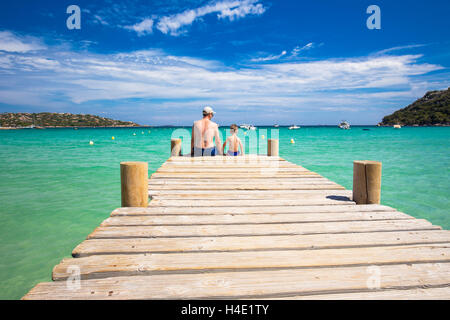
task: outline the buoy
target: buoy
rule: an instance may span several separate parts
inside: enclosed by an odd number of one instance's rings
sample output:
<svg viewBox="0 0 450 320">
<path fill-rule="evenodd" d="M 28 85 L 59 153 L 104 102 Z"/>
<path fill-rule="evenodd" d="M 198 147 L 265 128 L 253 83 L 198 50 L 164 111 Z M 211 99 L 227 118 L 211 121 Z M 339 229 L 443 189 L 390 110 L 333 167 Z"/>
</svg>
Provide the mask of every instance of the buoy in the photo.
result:
<svg viewBox="0 0 450 320">
<path fill-rule="evenodd" d="M 115 137 L 113 135 L 111 139 L 114 140 L 115 140 Z"/>
<path fill-rule="evenodd" d="M 91 145 L 94 145 L 94 142 L 92 140 L 88 143 Z"/>
<path fill-rule="evenodd" d="M 142 134 L 144 134 L 143 130 L 141 133 Z"/>
<path fill-rule="evenodd" d="M 262 139 L 265 139 L 265 137 L 266 136 L 262 135 Z"/>
<path fill-rule="evenodd" d="M 136 136 L 136 133 L 133 133 L 133 136 Z"/>
<path fill-rule="evenodd" d="M 291 139 L 290 142 L 292 144 L 296 143 L 295 142 L 294 139 Z"/>
<path fill-rule="evenodd" d="M 248 132 L 244 132 L 244 135 L 248 134 L 246 133 Z"/>
<path fill-rule="evenodd" d="M 149 133 L 151 133 L 150 129 L 148 132 Z"/>
</svg>

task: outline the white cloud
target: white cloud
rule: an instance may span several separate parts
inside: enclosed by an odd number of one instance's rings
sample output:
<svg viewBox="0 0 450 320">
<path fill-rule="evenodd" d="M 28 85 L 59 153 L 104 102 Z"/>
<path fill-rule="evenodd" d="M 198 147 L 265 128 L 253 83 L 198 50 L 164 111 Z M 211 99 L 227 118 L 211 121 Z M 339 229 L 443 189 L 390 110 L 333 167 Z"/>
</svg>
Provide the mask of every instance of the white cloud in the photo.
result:
<svg viewBox="0 0 450 320">
<path fill-rule="evenodd" d="M 264 57 L 252 58 L 251 61 L 253 62 L 257 62 L 270 61 L 279 59 L 287 54 L 287 51 L 283 50 L 279 55 L 271 55 Z"/>
<path fill-rule="evenodd" d="M 414 44 L 412 45 L 398 46 L 382 50 L 381 50 L 375 53 L 378 55 L 381 55 L 395 51 L 410 49 L 422 47 L 427 46 L 427 44 Z"/>
<path fill-rule="evenodd" d="M 314 45 L 313 43 L 309 43 L 303 46 L 304 47 L 297 46 L 291 51 L 292 56 L 298 56 L 298 55 L 300 52 L 308 50 L 314 47 Z"/>
<path fill-rule="evenodd" d="M 11 52 L 16 52 L 23 53 L 31 51 L 41 50 L 46 48 L 41 42 L 41 41 L 36 38 L 32 37 L 22 37 L 15 34 L 9 31 L 0 31 L 0 50 Z"/>
<path fill-rule="evenodd" d="M 279 110 L 345 110 L 366 108 L 375 104 L 388 105 L 420 96 L 431 84 L 436 88 L 448 81 L 448 76 L 425 78 L 429 72 L 443 69 L 439 65 L 423 63 L 420 55 L 389 55 L 307 61 L 275 60 L 269 64 L 252 64 L 241 68 L 225 67 L 216 61 L 191 57 L 167 55 L 163 50 L 147 50 L 114 54 L 75 53 L 58 47 L 43 51 L 20 53 L 0 52 L 0 103 L 38 106 L 42 108 L 58 105 L 79 107 L 95 104 L 104 105 L 113 104 L 134 114 L 138 112 L 134 107 L 135 102 L 127 99 L 139 99 L 143 106 L 142 115 L 150 110 L 157 116 L 164 109 L 172 109 L 182 117 L 185 111 L 196 108 L 207 102 L 224 110 L 255 110 L 260 114 L 265 114 L 275 107 Z"/>
<path fill-rule="evenodd" d="M 126 26 L 123 28 L 135 31 L 138 35 L 138 36 L 142 36 L 144 35 L 153 33 L 153 25 L 154 23 L 153 19 L 147 18 L 144 19 L 144 20 L 139 23 L 136 24 L 131 26 Z"/>
<path fill-rule="evenodd" d="M 161 17 L 156 26 L 162 33 L 177 36 L 183 32 L 183 27 L 191 25 L 196 20 L 209 14 L 216 13 L 219 19 L 223 19 L 228 18 L 230 21 L 250 15 L 260 15 L 264 13 L 265 9 L 259 0 L 236 0 L 232 1 L 228 0 L 206 5 L 195 9 L 189 9 L 177 14 Z"/>
<path fill-rule="evenodd" d="M 93 16 L 94 20 L 93 19 L 94 23 L 95 23 L 107 26 L 110 24 L 100 16 L 99 15 L 95 15 Z"/>
<path fill-rule="evenodd" d="M 231 8 L 227 8 L 220 10 L 220 13 L 218 14 L 218 18 L 227 18 L 231 20 L 232 21 L 237 18 L 241 18 L 246 16 L 247 15 L 260 15 L 264 13 L 266 9 L 265 9 L 261 3 L 254 3 L 257 1 L 245 1 L 245 2 L 238 6 Z"/>
</svg>

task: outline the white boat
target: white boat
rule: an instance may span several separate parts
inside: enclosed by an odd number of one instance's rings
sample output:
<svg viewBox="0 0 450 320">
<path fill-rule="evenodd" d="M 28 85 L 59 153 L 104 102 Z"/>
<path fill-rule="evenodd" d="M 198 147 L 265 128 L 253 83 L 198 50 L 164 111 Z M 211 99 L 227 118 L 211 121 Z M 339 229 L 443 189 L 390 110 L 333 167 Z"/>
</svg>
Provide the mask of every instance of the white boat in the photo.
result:
<svg viewBox="0 0 450 320">
<path fill-rule="evenodd" d="M 278 128 L 280 126 L 278 124 L 274 124 L 274 127 Z"/>
<path fill-rule="evenodd" d="M 400 126 L 402 125 L 396 124 L 392 127 L 396 129 L 400 129 L 402 127 Z"/>
<path fill-rule="evenodd" d="M 300 127 L 295 125 L 293 125 L 289 127 L 289 131 L 290 130 L 300 129 Z"/>
<path fill-rule="evenodd" d="M 347 121 L 343 120 L 338 126 L 340 128 L 346 130 L 350 129 L 350 125 Z"/>
<path fill-rule="evenodd" d="M 247 124 L 244 124 L 240 125 L 240 128 L 243 128 L 249 130 L 257 130 L 255 129 L 257 128 L 252 125 Z"/>
</svg>

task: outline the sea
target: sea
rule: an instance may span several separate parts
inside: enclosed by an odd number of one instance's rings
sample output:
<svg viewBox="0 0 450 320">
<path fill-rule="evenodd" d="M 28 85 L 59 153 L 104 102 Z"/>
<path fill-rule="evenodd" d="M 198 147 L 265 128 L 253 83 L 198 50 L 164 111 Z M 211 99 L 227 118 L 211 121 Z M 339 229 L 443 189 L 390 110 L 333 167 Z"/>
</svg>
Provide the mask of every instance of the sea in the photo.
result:
<svg viewBox="0 0 450 320">
<path fill-rule="evenodd" d="M 154 171 L 170 156 L 170 139 L 181 137 L 183 141 L 183 153 L 188 153 L 190 147 L 189 128 L 161 127 L 147 128 L 89 128 L 0 130 L 0 299 L 19 299 L 38 283 L 51 280 L 52 268 L 64 258 L 70 256 L 73 249 L 120 205 L 120 161 L 148 161 L 150 173 Z M 382 186 L 381 203 L 395 208 L 417 218 L 425 219 L 450 230 L 450 181 L 449 177 L 450 161 L 450 127 L 404 127 L 400 129 L 370 126 L 362 127 L 352 126 L 351 130 L 343 130 L 336 127 L 302 127 L 296 131 L 286 128 L 260 127 L 255 131 L 239 130 L 239 135 L 245 143 L 246 153 L 266 153 L 268 138 L 278 138 L 280 156 L 294 163 L 301 165 L 351 190 L 354 160 L 374 160 L 382 162 Z M 220 128 L 224 138 L 230 131 L 226 128 Z"/>
</svg>

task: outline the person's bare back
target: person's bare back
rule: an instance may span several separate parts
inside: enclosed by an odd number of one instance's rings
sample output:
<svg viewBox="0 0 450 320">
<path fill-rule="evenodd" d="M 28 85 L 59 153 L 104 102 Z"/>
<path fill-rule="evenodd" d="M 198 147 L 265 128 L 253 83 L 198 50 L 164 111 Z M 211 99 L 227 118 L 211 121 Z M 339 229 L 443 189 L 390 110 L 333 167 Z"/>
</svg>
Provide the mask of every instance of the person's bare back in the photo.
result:
<svg viewBox="0 0 450 320">
<path fill-rule="evenodd" d="M 210 120 L 213 116 L 214 112 L 211 107 L 205 107 L 203 111 L 203 119 L 194 122 L 192 129 L 191 146 L 191 155 L 196 156 L 212 156 L 216 155 L 216 148 L 218 154 L 222 154 L 221 149 L 221 142 L 219 134 L 218 125 Z M 215 139 L 216 147 L 214 144 L 214 137 Z"/>
<path fill-rule="evenodd" d="M 218 132 L 218 125 L 206 118 L 194 122 L 193 126 L 194 134 L 194 146 L 198 148 L 209 148 L 214 147 L 214 142 L 213 140 L 216 135 L 216 132 Z"/>
</svg>

